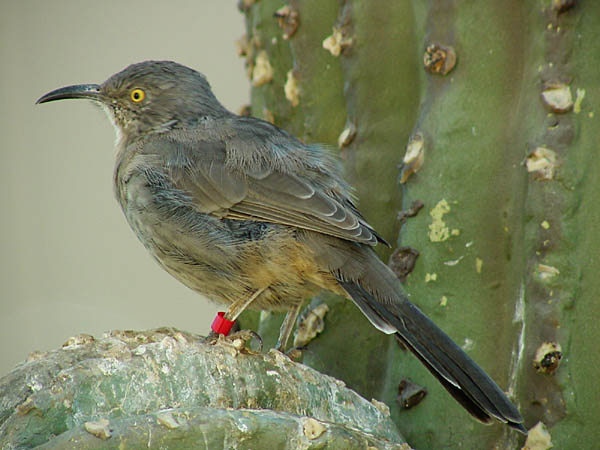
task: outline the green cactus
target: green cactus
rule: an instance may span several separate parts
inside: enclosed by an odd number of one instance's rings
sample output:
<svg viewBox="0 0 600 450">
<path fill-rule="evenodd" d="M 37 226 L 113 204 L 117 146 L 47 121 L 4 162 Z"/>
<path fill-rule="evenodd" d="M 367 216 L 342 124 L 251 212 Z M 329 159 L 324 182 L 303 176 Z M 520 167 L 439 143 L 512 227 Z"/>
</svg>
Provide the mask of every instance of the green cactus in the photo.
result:
<svg viewBox="0 0 600 450">
<path fill-rule="evenodd" d="M 243 350 L 231 344 L 208 345 L 202 337 L 172 329 L 163 328 L 141 332 L 114 331 L 98 338 L 83 334 L 70 338 L 61 349 L 33 356 L 0 379 L 0 449 L 42 448 L 47 449 L 207 449 L 337 449 L 341 450 L 373 448 L 390 450 L 400 448 L 403 442 L 385 408 L 362 399 L 340 382 L 290 360 L 278 352 L 269 352 L 263 355 Z"/>
<path fill-rule="evenodd" d="M 530 428 L 541 420 L 548 428 L 556 448 L 593 448 L 600 416 L 600 391 L 594 386 L 600 369 L 594 343 L 600 341 L 600 330 L 589 322 L 599 314 L 595 295 L 600 289 L 597 252 L 600 239 L 596 225 L 600 214 L 594 140 L 600 133 L 594 114 L 598 106 L 600 47 L 595 31 L 600 23 L 600 7 L 569 0 L 510 2 L 440 1 L 421 2 L 317 1 L 289 1 L 261 0 L 242 7 L 246 17 L 248 41 L 247 57 L 250 73 L 256 66 L 256 54 L 270 63 L 272 79 L 254 78 L 252 113 L 270 120 L 308 141 L 336 145 L 345 129 L 339 152 L 367 219 L 391 242 L 417 249 L 420 255 L 404 286 L 411 298 L 466 350 L 516 400 Z M 484 427 L 473 421 L 425 371 L 417 360 L 401 351 L 392 339 L 375 332 L 350 302 L 332 300 L 323 333 L 308 345 L 303 362 L 343 380 L 365 397 L 386 401 L 402 434 L 417 448 L 510 448 L 522 444 L 520 437 L 499 425 Z M 412 410 L 401 410 L 396 401 L 398 383 L 406 377 L 427 387 L 428 396 Z M 533 358 L 544 341 L 561 345 L 562 363 L 553 375 L 534 370 Z M 425 207 L 399 231 L 398 212 L 418 199 Z M 399 170 L 408 141 L 423 149 L 421 166 L 412 160 Z M 269 316 L 260 322 L 260 329 L 275 335 L 281 317 Z M 290 72 L 296 84 L 297 97 L 284 94 Z"/>
</svg>

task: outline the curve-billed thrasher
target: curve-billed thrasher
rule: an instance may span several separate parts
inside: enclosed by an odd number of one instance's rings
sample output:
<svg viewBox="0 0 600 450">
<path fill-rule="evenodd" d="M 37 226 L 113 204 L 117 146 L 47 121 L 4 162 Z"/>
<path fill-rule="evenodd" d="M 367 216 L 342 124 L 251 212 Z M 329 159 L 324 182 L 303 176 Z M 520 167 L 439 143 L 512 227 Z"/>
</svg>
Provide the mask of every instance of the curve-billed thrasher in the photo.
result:
<svg viewBox="0 0 600 450">
<path fill-rule="evenodd" d="M 118 131 L 118 151 L 114 175 L 116 196 L 130 225 L 144 245 L 163 268 L 188 287 L 229 307 L 225 317 L 233 321 L 246 308 L 288 311 L 277 347 L 284 349 L 303 300 L 324 288 L 350 298 L 377 329 L 396 337 L 409 348 L 467 411 L 486 424 L 493 417 L 524 433 L 521 414 L 489 376 L 405 296 L 395 275 L 376 255 L 372 247 L 385 240 L 364 220 L 351 199 L 349 187 L 343 179 L 338 164 L 320 145 L 307 145 L 276 126 L 255 118 L 238 116 L 225 109 L 215 98 L 204 75 L 174 62 L 148 61 L 129 66 L 100 85 L 75 85 L 56 90 L 41 97 L 37 103 L 70 98 L 91 99 L 104 107 Z"/>
</svg>

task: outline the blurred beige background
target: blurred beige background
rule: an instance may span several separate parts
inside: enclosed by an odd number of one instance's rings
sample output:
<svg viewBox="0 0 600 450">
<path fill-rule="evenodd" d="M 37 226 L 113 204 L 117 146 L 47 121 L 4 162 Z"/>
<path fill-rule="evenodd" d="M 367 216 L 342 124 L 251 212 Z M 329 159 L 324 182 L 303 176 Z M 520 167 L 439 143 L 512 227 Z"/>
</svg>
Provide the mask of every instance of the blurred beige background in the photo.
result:
<svg viewBox="0 0 600 450">
<path fill-rule="evenodd" d="M 150 257 L 129 228 L 113 196 L 112 185 L 114 132 L 103 112 L 86 101 L 67 101 L 35 106 L 34 101 L 49 90 L 71 84 L 101 82 L 130 63 L 151 59 L 171 59 L 199 70 L 207 76 L 217 96 L 226 107 L 235 111 L 249 100 L 249 87 L 242 61 L 236 56 L 234 41 L 244 33 L 243 18 L 234 1 L 214 0 L 147 2 L 139 0 L 94 2 L 30 0 L 21 2 L 3 2 L 0 15 L 0 115 L 1 162 L 0 233 L 1 268 L 0 276 L 0 377 L 32 351 L 58 348 L 69 336 L 81 333 L 98 334 L 110 329 L 144 329 L 161 326 L 172 326 L 199 333 L 207 333 L 216 308 L 169 276 Z"/>
</svg>

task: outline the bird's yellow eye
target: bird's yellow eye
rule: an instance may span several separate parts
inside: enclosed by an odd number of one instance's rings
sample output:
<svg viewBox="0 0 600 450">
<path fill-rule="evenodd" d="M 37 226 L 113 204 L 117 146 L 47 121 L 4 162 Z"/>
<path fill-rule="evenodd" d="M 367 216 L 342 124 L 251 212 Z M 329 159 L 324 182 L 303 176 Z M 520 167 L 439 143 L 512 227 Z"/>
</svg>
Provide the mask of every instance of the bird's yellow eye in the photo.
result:
<svg viewBox="0 0 600 450">
<path fill-rule="evenodd" d="M 144 100 L 145 96 L 145 92 L 141 89 L 137 88 L 131 91 L 130 97 L 132 101 L 138 103 Z"/>
</svg>

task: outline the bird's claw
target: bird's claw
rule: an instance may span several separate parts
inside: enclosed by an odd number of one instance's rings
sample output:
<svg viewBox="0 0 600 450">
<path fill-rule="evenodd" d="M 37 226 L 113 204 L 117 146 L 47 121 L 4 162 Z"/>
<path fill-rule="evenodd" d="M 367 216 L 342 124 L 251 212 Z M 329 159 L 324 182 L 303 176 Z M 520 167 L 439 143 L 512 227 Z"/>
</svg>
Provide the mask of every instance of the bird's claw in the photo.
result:
<svg viewBox="0 0 600 450">
<path fill-rule="evenodd" d="M 295 362 L 297 362 L 302 356 L 302 352 L 308 348 L 305 346 L 296 346 L 291 348 L 286 351 L 279 344 L 274 347 L 274 350 L 276 350 L 286 356 L 291 360 Z"/>
<path fill-rule="evenodd" d="M 226 336 L 221 334 L 217 334 L 212 330 L 206 338 L 206 342 L 211 345 L 215 345 L 219 342 L 233 347 L 239 351 L 246 350 L 246 344 L 254 340 L 258 343 L 258 353 L 262 352 L 263 346 L 263 340 L 257 333 L 251 330 L 240 330 Z"/>
</svg>

